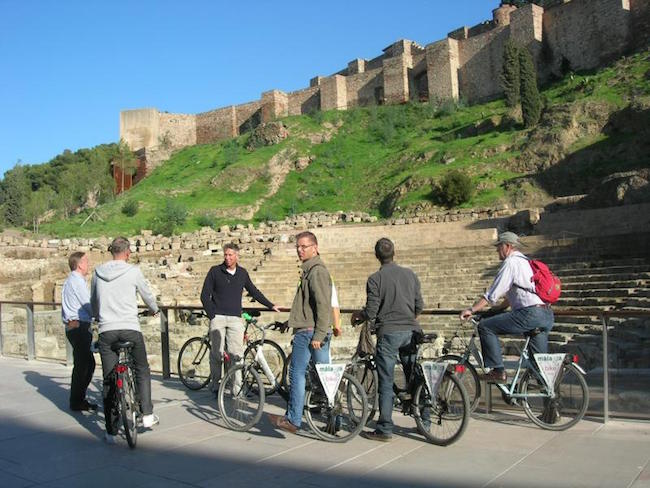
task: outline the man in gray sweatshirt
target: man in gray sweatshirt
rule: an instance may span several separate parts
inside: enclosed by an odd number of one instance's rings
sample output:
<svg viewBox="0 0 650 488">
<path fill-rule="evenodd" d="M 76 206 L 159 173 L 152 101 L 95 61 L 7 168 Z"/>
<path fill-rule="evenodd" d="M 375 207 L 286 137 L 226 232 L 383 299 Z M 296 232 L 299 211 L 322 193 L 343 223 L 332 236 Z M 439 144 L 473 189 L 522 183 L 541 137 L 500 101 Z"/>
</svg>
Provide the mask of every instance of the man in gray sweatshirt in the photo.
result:
<svg viewBox="0 0 650 488">
<path fill-rule="evenodd" d="M 151 379 L 145 344 L 138 319 L 138 306 L 136 293 L 140 295 L 152 314 L 157 314 L 159 310 L 154 297 L 149 288 L 140 269 L 136 266 L 127 263 L 130 255 L 130 243 L 125 237 L 116 237 L 109 247 L 113 259 L 97 267 L 93 273 L 91 285 L 91 304 L 93 312 L 99 323 L 99 345 L 104 381 L 104 391 L 103 395 L 107 442 L 114 443 L 118 427 L 112 415 L 115 392 L 114 385 L 113 370 L 118 361 L 118 354 L 111 349 L 112 344 L 119 341 L 132 341 L 135 345 L 132 350 L 137 387 L 143 416 L 142 423 L 144 427 L 149 428 L 158 422 L 158 417 L 153 414 L 153 407 L 151 399 Z"/>
</svg>

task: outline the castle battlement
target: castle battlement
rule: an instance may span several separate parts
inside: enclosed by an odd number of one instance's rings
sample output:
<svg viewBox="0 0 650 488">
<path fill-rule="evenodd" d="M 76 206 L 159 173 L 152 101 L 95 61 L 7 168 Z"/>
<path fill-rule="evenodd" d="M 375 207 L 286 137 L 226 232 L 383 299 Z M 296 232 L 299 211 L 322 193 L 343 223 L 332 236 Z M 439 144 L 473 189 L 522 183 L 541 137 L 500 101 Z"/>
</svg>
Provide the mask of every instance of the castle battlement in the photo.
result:
<svg viewBox="0 0 650 488">
<path fill-rule="evenodd" d="M 446 38 L 423 46 L 411 40 L 401 39 L 384 48 L 381 55 L 370 60 L 359 58 L 350 61 L 345 68 L 330 76 L 316 76 L 310 80 L 309 87 L 291 92 L 274 89 L 262 93 L 259 100 L 221 108 L 197 114 L 173 114 L 150 108 L 122 111 L 120 115 L 120 135 L 133 150 L 144 152 L 149 171 L 159 163 L 153 154 L 165 154 L 151 150 L 163 144 L 174 148 L 213 142 L 238 136 L 259 124 L 280 117 L 305 114 L 318 110 L 342 110 L 361 105 L 406 103 L 411 100 L 422 101 L 465 100 L 472 103 L 493 99 L 502 95 L 500 79 L 504 44 L 511 39 L 530 50 L 537 66 L 539 81 L 543 83 L 568 67 L 574 71 L 596 68 L 634 49 L 647 46 L 650 39 L 650 2 L 646 0 L 564 0 L 546 10 L 532 3 L 519 8 L 507 4 L 493 10 L 493 18 L 472 27 L 463 26 L 449 33 Z"/>
</svg>

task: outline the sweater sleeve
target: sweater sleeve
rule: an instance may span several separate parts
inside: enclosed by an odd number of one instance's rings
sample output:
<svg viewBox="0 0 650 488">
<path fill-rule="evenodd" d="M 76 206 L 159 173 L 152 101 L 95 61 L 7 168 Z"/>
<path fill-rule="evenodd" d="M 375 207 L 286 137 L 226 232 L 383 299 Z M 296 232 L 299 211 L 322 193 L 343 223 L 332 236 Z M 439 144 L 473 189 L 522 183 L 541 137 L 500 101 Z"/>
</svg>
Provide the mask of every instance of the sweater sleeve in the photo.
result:
<svg viewBox="0 0 650 488">
<path fill-rule="evenodd" d="M 363 311 L 365 315 L 370 327 L 374 327 L 379 309 L 380 301 L 380 295 L 379 290 L 380 286 L 377 275 L 373 274 L 368 278 L 366 286 L 366 294 L 367 296 L 366 305 Z"/>
<path fill-rule="evenodd" d="M 322 266 L 316 266 L 309 272 L 309 281 L 310 291 L 313 295 L 315 310 L 315 328 L 312 340 L 322 342 L 326 337 L 330 329 L 332 320 L 331 297 L 331 281 L 328 271 Z"/>
<path fill-rule="evenodd" d="M 246 279 L 244 287 L 247 291 L 256 301 L 270 309 L 275 305 L 267 299 L 261 291 L 257 288 L 255 286 L 252 282 L 247 271 L 246 273 Z"/>
<path fill-rule="evenodd" d="M 140 269 L 136 268 L 137 272 L 136 281 L 136 287 L 139 294 L 152 313 L 157 313 L 159 309 L 155 299 Z"/>
<path fill-rule="evenodd" d="M 210 320 L 212 320 L 216 314 L 216 306 L 212 298 L 212 292 L 214 288 L 213 275 L 213 269 L 210 269 L 205 278 L 200 298 L 204 309 Z"/>
</svg>

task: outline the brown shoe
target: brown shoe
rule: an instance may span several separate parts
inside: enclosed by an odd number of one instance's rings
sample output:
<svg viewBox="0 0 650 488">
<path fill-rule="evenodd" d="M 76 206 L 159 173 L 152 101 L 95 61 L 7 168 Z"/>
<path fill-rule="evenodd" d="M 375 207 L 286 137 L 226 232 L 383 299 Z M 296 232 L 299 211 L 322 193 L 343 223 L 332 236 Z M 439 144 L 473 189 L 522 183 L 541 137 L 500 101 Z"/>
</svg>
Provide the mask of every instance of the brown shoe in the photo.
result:
<svg viewBox="0 0 650 488">
<path fill-rule="evenodd" d="M 360 435 L 365 438 L 371 440 L 385 442 L 390 442 L 392 439 L 392 435 L 391 435 L 376 431 L 367 432 L 363 431 Z"/>
<path fill-rule="evenodd" d="M 284 415 L 267 414 L 269 420 L 273 426 L 282 430 L 295 434 L 298 429 L 295 425 L 288 421 Z"/>
<path fill-rule="evenodd" d="M 505 371 L 498 371 L 494 369 L 489 372 L 489 373 L 482 375 L 481 379 L 491 383 L 504 383 L 508 380 Z"/>
</svg>

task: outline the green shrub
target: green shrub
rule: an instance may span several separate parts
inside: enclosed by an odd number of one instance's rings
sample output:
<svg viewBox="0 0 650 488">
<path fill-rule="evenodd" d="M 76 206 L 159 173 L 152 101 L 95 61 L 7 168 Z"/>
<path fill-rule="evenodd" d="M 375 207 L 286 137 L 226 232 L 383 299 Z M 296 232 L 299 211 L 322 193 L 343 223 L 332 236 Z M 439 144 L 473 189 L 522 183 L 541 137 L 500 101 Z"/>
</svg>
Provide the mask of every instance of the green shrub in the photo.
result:
<svg viewBox="0 0 650 488">
<path fill-rule="evenodd" d="M 123 204 L 121 208 L 121 213 L 129 217 L 136 215 L 139 209 L 139 202 L 136 200 L 126 200 Z"/>
<path fill-rule="evenodd" d="M 240 158 L 241 153 L 239 145 L 235 139 L 233 139 L 224 144 L 223 151 L 225 166 L 228 166 L 237 162 Z"/>
<path fill-rule="evenodd" d="M 196 217 L 196 221 L 199 226 L 204 227 L 214 227 L 215 225 L 215 217 L 209 213 L 204 213 L 200 214 Z"/>
<path fill-rule="evenodd" d="M 457 206 L 469 201 L 473 194 L 474 189 L 471 178 L 466 174 L 457 170 L 453 170 L 446 174 L 438 184 L 434 186 L 433 190 L 439 201 L 449 207 Z"/>
<path fill-rule="evenodd" d="M 183 225 L 186 221 L 188 212 L 186 207 L 179 203 L 173 201 L 167 200 L 164 207 L 160 212 L 160 215 L 154 218 L 151 223 L 151 228 L 155 234 L 162 234 L 166 236 L 171 236 L 177 227 Z"/>
</svg>

